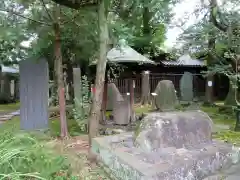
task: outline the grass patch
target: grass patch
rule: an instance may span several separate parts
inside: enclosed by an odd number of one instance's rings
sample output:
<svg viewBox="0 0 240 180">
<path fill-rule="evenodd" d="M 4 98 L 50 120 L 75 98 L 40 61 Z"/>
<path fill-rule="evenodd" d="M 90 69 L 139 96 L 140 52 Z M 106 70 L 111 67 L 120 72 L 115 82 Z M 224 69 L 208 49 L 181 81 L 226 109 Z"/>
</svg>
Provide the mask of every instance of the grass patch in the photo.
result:
<svg viewBox="0 0 240 180">
<path fill-rule="evenodd" d="M 234 126 L 235 124 L 236 119 L 235 114 L 232 110 L 223 111 L 219 111 L 219 107 L 208 107 L 202 106 L 201 109 L 202 111 L 206 112 L 216 125 L 217 124 L 222 124 L 227 125 Z"/>
<path fill-rule="evenodd" d="M 71 136 L 78 136 L 84 134 L 86 134 L 86 132 L 81 131 L 81 130 L 78 124 L 75 120 L 71 119 L 67 119 L 67 124 L 70 137 Z M 60 136 L 60 131 L 61 127 L 60 123 L 60 119 L 56 118 L 51 120 L 50 121 L 50 132 L 51 136 L 56 137 Z"/>
<path fill-rule="evenodd" d="M 0 112 L 9 112 L 18 110 L 20 107 L 20 103 L 19 102 L 17 103 L 4 104 L 0 104 Z"/>
<path fill-rule="evenodd" d="M 138 105 L 134 107 L 134 112 L 135 110 L 136 115 L 140 115 L 143 114 L 148 113 L 152 110 L 151 106 L 142 106 Z"/>
<path fill-rule="evenodd" d="M 233 144 L 237 144 L 235 145 L 240 146 L 240 132 L 237 132 L 229 130 L 227 131 L 220 131 L 215 134 L 213 134 L 213 138 L 216 139 L 232 143 Z"/>
<path fill-rule="evenodd" d="M 103 170 L 99 166 L 94 167 L 90 167 L 88 162 L 86 153 L 79 153 L 81 150 L 81 144 L 78 144 L 78 140 L 73 142 L 72 139 L 62 141 L 53 138 L 60 135 L 60 119 L 55 119 L 51 120 L 50 127 L 50 133 L 42 134 L 44 133 L 26 133 L 22 134 L 20 130 L 20 124 L 19 117 L 14 117 L 12 120 L 8 121 L 0 126 L 0 147 L 1 145 L 1 141 L 7 142 L 11 137 L 16 137 L 17 143 L 10 150 L 22 147 L 27 153 L 20 157 L 26 159 L 26 163 L 28 163 L 29 167 L 19 160 L 15 158 L 19 158 L 18 153 L 16 156 L 12 157 L 15 163 L 12 167 L 22 174 L 14 174 L 14 171 L 8 167 L 4 168 L 7 170 L 2 169 L 2 166 L 0 166 L 0 174 L 10 174 L 9 179 L 17 179 L 21 180 L 21 178 L 29 179 L 64 180 L 97 180 L 101 179 L 104 180 L 108 180 L 107 176 Z M 68 120 L 69 133 L 72 135 L 76 135 L 83 134 L 78 127 L 77 123 L 73 120 Z M 32 144 L 26 144 L 27 140 L 19 139 L 18 134 L 25 138 L 29 137 L 34 139 Z M 80 146 L 79 149 L 75 149 L 74 150 L 75 146 Z M 26 177 L 27 176 L 37 176 L 32 178 Z M 0 161 L 2 156 L 0 148 Z M 73 146 L 73 150 L 71 150 L 71 146 Z M 31 151 L 34 154 L 30 154 Z M 34 171 L 34 174 L 30 173 Z M 8 147 L 8 152 L 10 151 Z"/>
<path fill-rule="evenodd" d="M 13 132 L 18 132 L 20 129 L 20 120 L 18 116 L 17 116 L 6 122 L 2 124 L 1 123 L 0 130 L 2 129 Z M 82 132 L 78 125 L 76 121 L 72 119 L 68 119 L 67 122 L 69 133 L 70 136 L 76 136 L 84 134 L 86 134 L 86 132 Z M 50 136 L 53 137 L 59 137 L 60 135 L 60 120 L 57 118 L 53 119 L 52 119 L 49 121 L 50 125 L 50 130 L 49 128 Z"/>
<path fill-rule="evenodd" d="M 32 134 L 30 133 L 16 133 L 10 129 L 6 129 L 0 133 L 0 179 L 13 179 L 22 180 L 31 179 L 38 180 L 36 179 L 47 180 L 56 180 L 60 178 L 64 180 L 75 177 L 71 177 L 71 173 L 70 164 L 65 157 L 58 154 L 51 149 L 51 144 L 46 141 L 42 139 L 41 141 Z"/>
</svg>

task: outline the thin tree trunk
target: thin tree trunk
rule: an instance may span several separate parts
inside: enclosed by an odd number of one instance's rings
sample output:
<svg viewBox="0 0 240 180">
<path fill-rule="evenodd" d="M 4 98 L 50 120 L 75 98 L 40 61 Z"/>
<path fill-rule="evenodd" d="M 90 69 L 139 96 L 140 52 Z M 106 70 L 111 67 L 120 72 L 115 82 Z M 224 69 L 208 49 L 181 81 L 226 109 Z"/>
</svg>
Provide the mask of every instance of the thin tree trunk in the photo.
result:
<svg viewBox="0 0 240 180">
<path fill-rule="evenodd" d="M 143 0 L 143 2 L 142 2 L 144 7 L 143 10 L 142 14 L 143 26 L 143 35 L 145 39 L 143 46 L 143 54 L 148 54 L 149 56 L 152 50 L 151 43 L 150 44 L 151 40 L 150 38 L 151 36 L 151 29 L 150 24 L 151 14 L 148 6 L 149 2 L 147 0 Z"/>
<path fill-rule="evenodd" d="M 60 110 L 60 114 L 61 130 L 61 137 L 63 138 L 68 136 L 68 132 L 66 118 L 66 105 L 64 89 L 63 70 L 62 61 L 61 42 L 60 27 L 59 23 L 60 17 L 60 9 L 59 5 L 56 5 L 55 10 L 55 18 L 56 22 L 54 24 L 55 42 L 55 63 L 56 69 L 55 67 L 56 73 L 57 82 L 58 90 L 59 106 Z"/>
<path fill-rule="evenodd" d="M 95 82 L 95 86 L 96 90 L 93 96 L 93 100 L 89 119 L 89 140 L 90 148 L 92 143 L 92 138 L 96 137 L 98 135 L 98 131 L 99 121 L 101 114 L 101 107 L 103 98 L 103 94 L 105 77 L 106 65 L 107 61 L 106 56 L 107 52 L 108 36 L 107 15 L 106 13 L 105 4 L 104 0 L 101 0 L 99 4 L 98 14 L 99 28 L 99 33 L 100 47 L 99 58 L 97 64 L 96 77 Z"/>
<path fill-rule="evenodd" d="M 208 53 L 207 62 L 207 66 L 211 66 L 212 65 L 214 60 L 215 44 L 216 37 L 214 31 L 215 30 L 210 30 L 208 34 Z M 206 90 L 205 94 L 206 102 L 210 104 L 214 103 L 213 102 L 213 90 L 214 78 L 213 74 L 209 74 L 207 77 L 206 84 Z M 212 85 L 210 86 L 209 87 L 208 82 L 212 81 Z M 212 23 L 212 20 L 210 16 L 209 22 Z M 213 13 L 212 11 L 209 13 Z"/>
</svg>

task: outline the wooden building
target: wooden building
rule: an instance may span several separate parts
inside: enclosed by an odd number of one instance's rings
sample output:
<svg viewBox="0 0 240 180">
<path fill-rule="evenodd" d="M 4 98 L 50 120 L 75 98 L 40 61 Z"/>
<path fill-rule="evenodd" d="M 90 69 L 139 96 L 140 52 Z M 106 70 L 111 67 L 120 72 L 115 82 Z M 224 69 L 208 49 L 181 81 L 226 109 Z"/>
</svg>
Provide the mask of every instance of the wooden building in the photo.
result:
<svg viewBox="0 0 240 180">
<path fill-rule="evenodd" d="M 184 72 L 189 72 L 193 75 L 193 79 L 194 97 L 200 97 L 204 96 L 205 92 L 205 79 L 203 76 L 202 72 L 206 70 L 206 66 L 205 66 L 203 61 L 195 59 L 193 59 L 188 55 L 182 55 L 178 60 L 173 60 L 159 59 L 155 58 L 156 65 L 149 64 L 142 67 L 131 65 L 133 66 L 128 66 L 125 72 L 123 72 L 119 78 L 115 80 L 115 82 L 121 93 L 125 93 L 129 90 L 128 86 L 129 72 L 134 74 L 135 89 L 134 87 L 135 94 L 135 98 L 138 99 L 141 97 L 141 71 L 144 69 L 150 71 L 150 90 L 152 93 L 155 89 L 159 81 L 164 80 L 170 80 L 173 82 L 179 96 L 180 88 L 179 86 L 180 80 Z"/>
</svg>

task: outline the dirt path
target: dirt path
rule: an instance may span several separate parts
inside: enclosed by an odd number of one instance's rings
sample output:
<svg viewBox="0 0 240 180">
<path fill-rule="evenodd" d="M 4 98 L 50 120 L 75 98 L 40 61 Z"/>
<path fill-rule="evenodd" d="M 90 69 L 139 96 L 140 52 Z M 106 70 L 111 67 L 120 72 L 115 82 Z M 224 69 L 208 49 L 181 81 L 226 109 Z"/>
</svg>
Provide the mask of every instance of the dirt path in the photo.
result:
<svg viewBox="0 0 240 180">
<path fill-rule="evenodd" d="M 66 156 L 71 163 L 72 168 L 73 172 L 74 175 L 79 177 L 79 180 L 109 180 L 106 174 L 105 173 L 99 166 L 91 164 L 87 159 L 88 151 L 89 151 L 88 136 L 86 135 L 83 135 L 79 136 L 73 137 L 67 140 L 54 140 L 55 146 L 56 151 Z"/>
<path fill-rule="evenodd" d="M 11 119 L 15 116 L 21 115 L 20 114 L 20 110 L 15 110 L 17 111 L 7 111 L 9 112 L 5 111 L 1 111 L 0 114 L 0 124 L 5 122 L 6 121 L 10 120 Z"/>
</svg>

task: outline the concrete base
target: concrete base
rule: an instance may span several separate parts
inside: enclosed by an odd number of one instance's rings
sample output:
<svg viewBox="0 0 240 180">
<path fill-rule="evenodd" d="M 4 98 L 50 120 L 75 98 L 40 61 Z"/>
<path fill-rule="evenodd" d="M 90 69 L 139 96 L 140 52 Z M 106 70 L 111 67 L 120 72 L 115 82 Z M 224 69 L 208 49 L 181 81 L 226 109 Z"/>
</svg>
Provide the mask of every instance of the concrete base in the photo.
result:
<svg viewBox="0 0 240 180">
<path fill-rule="evenodd" d="M 188 147 L 179 149 L 173 148 L 175 147 L 164 148 L 151 152 L 146 152 L 141 149 L 134 146 L 133 137 L 132 133 L 125 133 L 112 136 L 100 137 L 93 139 L 92 151 L 98 155 L 100 159 L 110 170 L 113 176 L 120 180 L 196 180 L 194 179 L 200 180 L 217 173 L 220 170 L 228 169 L 235 163 L 239 162 L 239 150 L 233 151 L 231 145 L 218 141 L 214 141 L 207 144 L 201 144 L 196 147 Z"/>
</svg>

